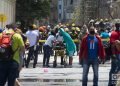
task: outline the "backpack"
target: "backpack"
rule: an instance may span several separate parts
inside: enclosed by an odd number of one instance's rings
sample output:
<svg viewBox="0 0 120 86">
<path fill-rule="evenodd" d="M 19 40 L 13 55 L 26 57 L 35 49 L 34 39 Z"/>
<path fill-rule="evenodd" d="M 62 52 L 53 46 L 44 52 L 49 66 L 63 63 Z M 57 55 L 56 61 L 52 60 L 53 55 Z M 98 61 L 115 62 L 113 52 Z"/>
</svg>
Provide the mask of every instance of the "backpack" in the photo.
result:
<svg viewBox="0 0 120 86">
<path fill-rule="evenodd" d="M 12 56 L 13 58 L 14 53 L 12 49 L 12 36 L 15 34 L 13 33 L 2 33 L 0 41 L 0 60 L 4 60 L 7 61 L 12 60 Z"/>
</svg>

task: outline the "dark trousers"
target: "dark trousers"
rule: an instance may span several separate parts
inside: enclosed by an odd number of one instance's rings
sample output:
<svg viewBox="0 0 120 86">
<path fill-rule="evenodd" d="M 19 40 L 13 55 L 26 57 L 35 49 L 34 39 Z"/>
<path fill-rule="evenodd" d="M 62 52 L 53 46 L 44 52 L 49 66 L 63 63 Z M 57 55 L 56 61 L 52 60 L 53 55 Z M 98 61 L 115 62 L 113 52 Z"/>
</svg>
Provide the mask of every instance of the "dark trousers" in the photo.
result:
<svg viewBox="0 0 120 86">
<path fill-rule="evenodd" d="M 8 86 L 14 86 L 17 75 L 18 71 L 18 67 L 19 67 L 18 63 L 14 61 L 10 61 L 4 62 L 6 61 L 0 61 L 0 86 L 5 86 L 6 81 L 8 81 Z"/>
<path fill-rule="evenodd" d="M 35 67 L 37 63 L 38 57 L 38 47 L 37 45 L 35 50 L 33 45 L 32 47 L 29 48 L 28 59 L 27 57 L 26 66 L 27 68 L 29 65 L 29 63 L 32 57 L 34 60 L 33 67 Z"/>
<path fill-rule="evenodd" d="M 98 86 L 98 73 L 99 65 L 99 61 L 97 60 L 84 60 L 83 63 L 83 73 L 82 86 L 87 86 L 88 78 L 89 69 L 92 64 L 92 66 L 94 75 L 93 82 L 93 86 Z"/>
<path fill-rule="evenodd" d="M 39 51 L 38 49 L 40 55 L 41 54 L 43 53 L 43 43 L 39 43 Z"/>
<path fill-rule="evenodd" d="M 112 80 L 113 76 L 112 78 L 113 74 L 117 74 L 120 70 L 120 60 L 119 60 L 117 55 L 116 54 L 116 58 L 112 58 L 111 61 L 111 69 L 109 73 L 109 81 L 108 86 L 116 86 L 117 80 Z"/>
<path fill-rule="evenodd" d="M 77 56 L 78 55 L 79 49 L 79 43 L 75 43 L 77 52 Z"/>
<path fill-rule="evenodd" d="M 44 53 L 43 62 L 43 66 L 49 66 L 49 61 L 51 53 L 52 48 L 48 45 L 44 45 L 43 47 Z"/>
</svg>

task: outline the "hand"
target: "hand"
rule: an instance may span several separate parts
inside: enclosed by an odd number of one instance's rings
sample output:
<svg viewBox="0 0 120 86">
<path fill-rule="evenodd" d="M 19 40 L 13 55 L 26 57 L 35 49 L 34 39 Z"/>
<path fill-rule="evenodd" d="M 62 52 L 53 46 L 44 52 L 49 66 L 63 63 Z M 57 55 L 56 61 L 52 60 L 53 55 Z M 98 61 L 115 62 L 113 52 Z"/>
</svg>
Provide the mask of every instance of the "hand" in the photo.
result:
<svg viewBox="0 0 120 86">
<path fill-rule="evenodd" d="M 105 63 L 105 59 L 100 59 L 99 62 L 100 64 L 104 64 Z"/>
<path fill-rule="evenodd" d="M 104 64 L 105 63 L 105 59 L 102 59 L 102 64 Z"/>
</svg>

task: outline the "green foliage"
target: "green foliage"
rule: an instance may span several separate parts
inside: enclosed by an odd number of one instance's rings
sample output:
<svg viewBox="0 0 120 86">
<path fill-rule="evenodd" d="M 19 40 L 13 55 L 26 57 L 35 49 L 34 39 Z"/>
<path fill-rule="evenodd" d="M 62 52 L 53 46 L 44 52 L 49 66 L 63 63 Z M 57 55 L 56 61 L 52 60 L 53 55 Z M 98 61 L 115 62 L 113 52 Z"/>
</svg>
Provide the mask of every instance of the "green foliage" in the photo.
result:
<svg viewBox="0 0 120 86">
<path fill-rule="evenodd" d="M 27 19 L 39 19 L 39 20 L 43 18 L 47 18 L 50 14 L 50 2 L 47 0 L 17 0 L 17 6 L 16 4 L 17 10 L 17 14 L 19 17 L 23 17 Z"/>
</svg>

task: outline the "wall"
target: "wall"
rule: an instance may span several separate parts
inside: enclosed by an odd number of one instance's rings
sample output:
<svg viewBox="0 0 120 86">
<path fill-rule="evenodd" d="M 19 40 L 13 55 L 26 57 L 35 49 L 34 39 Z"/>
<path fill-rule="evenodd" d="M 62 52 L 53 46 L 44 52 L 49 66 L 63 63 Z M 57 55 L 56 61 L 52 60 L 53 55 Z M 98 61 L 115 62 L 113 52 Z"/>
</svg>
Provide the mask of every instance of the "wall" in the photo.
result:
<svg viewBox="0 0 120 86">
<path fill-rule="evenodd" d="M 64 4 L 64 0 L 58 0 L 58 22 L 62 22 L 63 18 L 63 10 Z"/>
<path fill-rule="evenodd" d="M 77 5 L 80 5 L 80 1 L 82 0 L 58 0 L 58 13 L 59 19 L 57 20 L 63 22 L 67 22 L 71 21 L 74 11 L 75 13 L 75 8 L 79 6 Z M 60 6 L 61 4 L 61 8 L 60 10 Z M 61 18 L 60 16 L 61 14 Z"/>
<path fill-rule="evenodd" d="M 3 26 L 4 28 L 6 24 L 9 24 L 15 22 L 15 12 L 16 4 L 16 0 L 0 0 L 0 7 L 1 5 L 0 10 L 0 14 L 1 14 L 5 15 L 7 19 L 6 22 L 4 22 Z M 2 23 L 0 23 L 0 27 L 2 27 Z"/>
</svg>

